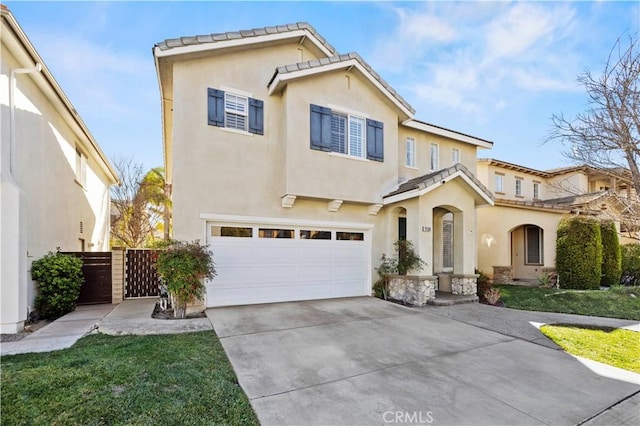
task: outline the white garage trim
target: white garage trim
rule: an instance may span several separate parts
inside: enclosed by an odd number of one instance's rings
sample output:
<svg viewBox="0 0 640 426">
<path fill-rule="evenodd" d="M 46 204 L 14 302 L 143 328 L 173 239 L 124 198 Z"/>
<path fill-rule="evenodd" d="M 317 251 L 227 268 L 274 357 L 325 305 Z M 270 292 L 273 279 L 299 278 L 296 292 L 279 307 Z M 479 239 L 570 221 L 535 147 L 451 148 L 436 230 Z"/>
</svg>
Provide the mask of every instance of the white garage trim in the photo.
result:
<svg viewBox="0 0 640 426">
<path fill-rule="evenodd" d="M 306 220 L 283 218 L 276 218 L 260 217 L 212 214 L 201 213 L 199 218 L 210 222 L 223 222 L 231 224 L 239 224 L 243 223 L 247 224 L 268 225 L 280 225 L 304 227 L 310 226 L 328 228 L 338 228 L 364 230 L 371 230 L 375 226 L 371 224 L 346 222 L 320 221 Z"/>
<path fill-rule="evenodd" d="M 370 295 L 372 274 L 371 269 L 372 225 L 368 224 L 302 220 L 224 215 L 203 215 L 206 241 L 210 244 L 219 274 L 214 280 L 206 283 L 206 297 L 205 302 L 207 307 L 238 305 Z M 292 231 L 289 238 L 267 238 L 260 228 L 278 228 Z M 310 230 L 330 231 L 330 239 L 306 239 L 301 232 Z M 248 228 L 245 237 L 237 234 L 220 235 L 223 227 Z M 341 232 L 361 234 L 362 240 L 349 241 L 338 237 Z"/>
</svg>

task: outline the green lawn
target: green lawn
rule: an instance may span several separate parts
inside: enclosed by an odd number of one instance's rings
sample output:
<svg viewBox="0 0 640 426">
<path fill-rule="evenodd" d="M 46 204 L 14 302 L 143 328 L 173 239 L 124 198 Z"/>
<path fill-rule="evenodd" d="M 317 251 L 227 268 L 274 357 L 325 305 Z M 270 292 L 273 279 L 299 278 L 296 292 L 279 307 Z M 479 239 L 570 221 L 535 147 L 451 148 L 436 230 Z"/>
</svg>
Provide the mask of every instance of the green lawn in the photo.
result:
<svg viewBox="0 0 640 426">
<path fill-rule="evenodd" d="M 218 339 L 213 331 L 187 334 L 154 336 L 124 336 L 90 335 L 80 340 L 70 349 L 40 354 L 28 354 L 2 357 L 1 425 L 94 425 L 217 424 L 259 424 L 248 400 L 240 386 Z"/>
<path fill-rule="evenodd" d="M 640 320 L 640 287 L 618 287 L 607 291 L 597 290 L 583 290 L 547 289 L 508 285 L 497 285 L 501 293 L 501 299 L 508 308 L 527 310 L 585 315 L 635 320 Z"/>
<path fill-rule="evenodd" d="M 569 353 L 592 360 L 597 361 L 640 374 L 640 337 L 638 333 L 633 331 L 620 329 L 562 325 L 546 325 L 541 327 L 542 332 Z"/>
</svg>

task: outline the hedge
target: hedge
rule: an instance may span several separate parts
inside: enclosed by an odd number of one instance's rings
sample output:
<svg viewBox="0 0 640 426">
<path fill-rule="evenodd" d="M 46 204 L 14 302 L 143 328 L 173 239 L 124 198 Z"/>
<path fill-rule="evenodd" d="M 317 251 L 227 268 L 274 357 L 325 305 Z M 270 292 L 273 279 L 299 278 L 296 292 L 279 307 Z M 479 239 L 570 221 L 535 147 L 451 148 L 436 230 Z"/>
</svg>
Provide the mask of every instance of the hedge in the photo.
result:
<svg viewBox="0 0 640 426">
<path fill-rule="evenodd" d="M 640 244 L 630 244 L 621 246 L 622 270 L 621 279 L 621 283 L 627 285 L 640 285 Z"/>
<path fill-rule="evenodd" d="M 560 223 L 557 234 L 556 249 L 556 266 L 559 277 L 560 287 L 572 289 L 598 289 L 601 283 L 602 261 L 602 241 L 600 223 L 592 218 L 578 216 L 567 219 L 563 219 Z"/>
<path fill-rule="evenodd" d="M 600 224 L 602 243 L 602 262 L 601 271 L 602 275 L 601 280 L 601 285 L 610 287 L 610 286 L 619 284 L 621 275 L 621 254 L 618 234 L 614 223 L 610 221 L 604 221 Z"/>
</svg>

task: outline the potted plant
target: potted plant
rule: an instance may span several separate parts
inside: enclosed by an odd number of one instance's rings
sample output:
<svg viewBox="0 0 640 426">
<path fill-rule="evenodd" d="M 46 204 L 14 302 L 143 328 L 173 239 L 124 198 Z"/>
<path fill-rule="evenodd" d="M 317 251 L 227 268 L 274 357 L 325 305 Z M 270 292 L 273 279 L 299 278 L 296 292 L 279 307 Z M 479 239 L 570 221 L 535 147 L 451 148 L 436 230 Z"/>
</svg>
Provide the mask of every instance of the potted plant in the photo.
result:
<svg viewBox="0 0 640 426">
<path fill-rule="evenodd" d="M 204 279 L 214 279 L 216 273 L 214 263 L 208 247 L 197 240 L 191 242 L 175 241 L 170 244 L 167 249 L 157 254 L 156 267 L 158 274 L 163 280 L 174 301 L 174 317 L 179 318 L 185 318 L 187 305 L 201 298 L 204 291 Z"/>
</svg>

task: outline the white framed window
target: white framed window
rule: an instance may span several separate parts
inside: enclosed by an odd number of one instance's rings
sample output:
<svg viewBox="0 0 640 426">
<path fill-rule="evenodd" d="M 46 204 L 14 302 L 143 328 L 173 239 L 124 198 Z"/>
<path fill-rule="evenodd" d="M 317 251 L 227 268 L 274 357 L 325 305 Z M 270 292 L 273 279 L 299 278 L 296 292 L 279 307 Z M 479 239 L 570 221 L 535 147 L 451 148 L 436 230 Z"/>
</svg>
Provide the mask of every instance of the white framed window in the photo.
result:
<svg viewBox="0 0 640 426">
<path fill-rule="evenodd" d="M 495 192 L 502 193 L 504 192 L 504 176 L 500 174 L 496 174 L 495 177 Z"/>
<path fill-rule="evenodd" d="M 87 165 L 87 158 L 85 154 L 76 146 L 76 155 L 75 174 L 75 178 L 77 183 L 86 188 L 86 181 L 87 171 L 86 173 Z"/>
<path fill-rule="evenodd" d="M 452 272 L 454 264 L 454 234 L 453 236 L 454 228 L 454 221 L 452 213 L 448 213 L 444 215 L 443 220 L 442 236 L 443 240 L 443 254 L 442 252 L 443 270 L 445 272 Z"/>
<path fill-rule="evenodd" d="M 536 200 L 540 199 L 540 183 L 538 182 L 533 182 L 533 196 L 534 200 Z"/>
<path fill-rule="evenodd" d="M 522 179 L 520 178 L 516 178 L 515 181 L 515 195 L 521 197 L 522 195 Z"/>
<path fill-rule="evenodd" d="M 432 143 L 430 145 L 430 171 L 435 171 L 439 170 L 439 148 L 438 144 Z"/>
<path fill-rule="evenodd" d="M 543 265 L 543 229 L 534 225 L 527 225 L 525 228 L 525 254 L 526 264 L 531 265 Z"/>
<path fill-rule="evenodd" d="M 460 153 L 459 149 L 454 148 L 452 152 L 452 164 L 454 165 L 460 163 Z"/>
<path fill-rule="evenodd" d="M 225 127 L 238 130 L 247 131 L 248 115 L 248 97 L 238 95 L 231 93 L 225 92 L 224 96 L 224 113 Z"/>
<path fill-rule="evenodd" d="M 364 158 L 364 148 L 366 145 L 366 119 L 355 115 L 331 112 L 331 135 L 332 151 L 360 158 Z"/>
<path fill-rule="evenodd" d="M 406 166 L 409 167 L 416 167 L 416 159 L 415 144 L 415 140 L 412 138 L 407 138 L 406 141 Z"/>
</svg>

